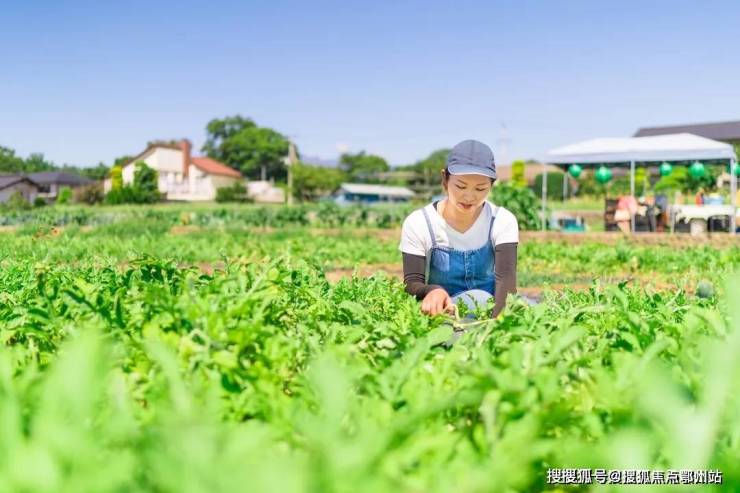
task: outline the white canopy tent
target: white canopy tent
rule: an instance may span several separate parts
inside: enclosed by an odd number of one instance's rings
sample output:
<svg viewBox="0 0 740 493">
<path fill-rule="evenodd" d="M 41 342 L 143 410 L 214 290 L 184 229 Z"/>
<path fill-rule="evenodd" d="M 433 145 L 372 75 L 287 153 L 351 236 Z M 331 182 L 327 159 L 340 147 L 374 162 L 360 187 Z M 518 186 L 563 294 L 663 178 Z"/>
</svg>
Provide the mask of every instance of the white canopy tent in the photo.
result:
<svg viewBox="0 0 740 493">
<path fill-rule="evenodd" d="M 630 193 L 634 198 L 635 163 L 660 163 L 664 161 L 679 161 L 726 160 L 730 162 L 731 176 L 731 202 L 734 212 L 731 217 L 731 234 L 735 233 L 735 226 L 737 178 L 734 169 L 736 156 L 732 145 L 687 133 L 627 138 L 601 138 L 589 140 L 553 149 L 548 152 L 543 163 L 542 210 L 544 230 L 546 226 L 547 174 L 547 164 L 566 167 L 572 164 L 587 165 L 621 165 L 630 167 Z M 632 231 L 634 231 L 634 216 L 632 222 Z"/>
</svg>

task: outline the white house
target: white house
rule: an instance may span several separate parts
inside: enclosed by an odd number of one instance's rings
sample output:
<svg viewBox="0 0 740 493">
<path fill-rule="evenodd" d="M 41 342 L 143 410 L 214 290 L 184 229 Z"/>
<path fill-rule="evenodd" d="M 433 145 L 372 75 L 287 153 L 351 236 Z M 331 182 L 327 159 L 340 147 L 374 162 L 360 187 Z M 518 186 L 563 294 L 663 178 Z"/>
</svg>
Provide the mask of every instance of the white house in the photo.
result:
<svg viewBox="0 0 740 493">
<path fill-rule="evenodd" d="M 214 200 L 218 188 L 231 186 L 235 183 L 242 183 L 244 179 L 239 171 L 215 160 L 207 157 L 193 157 L 191 153 L 192 145 L 189 140 L 185 139 L 176 143 L 159 142 L 151 142 L 143 152 L 136 156 L 122 167 L 122 178 L 125 185 L 133 182 L 136 161 L 143 161 L 150 167 L 158 172 L 160 192 L 165 193 L 167 200 L 198 201 L 205 201 Z M 111 187 L 111 181 L 109 177 L 104 183 L 104 190 L 107 194 Z"/>
</svg>

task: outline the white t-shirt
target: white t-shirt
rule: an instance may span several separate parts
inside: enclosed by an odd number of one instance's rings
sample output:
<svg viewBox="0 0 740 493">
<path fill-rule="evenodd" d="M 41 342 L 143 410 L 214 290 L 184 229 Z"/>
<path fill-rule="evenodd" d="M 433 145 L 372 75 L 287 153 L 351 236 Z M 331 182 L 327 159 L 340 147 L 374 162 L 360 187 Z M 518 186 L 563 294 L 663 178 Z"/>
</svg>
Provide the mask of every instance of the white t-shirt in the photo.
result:
<svg viewBox="0 0 740 493">
<path fill-rule="evenodd" d="M 515 216 L 505 208 L 497 206 L 486 200 L 483 205 L 483 209 L 474 223 L 466 232 L 460 233 L 450 226 L 435 208 L 433 202 L 424 207 L 432 224 L 437 245 L 453 248 L 459 250 L 472 250 L 480 248 L 492 239 L 494 245 L 509 243 L 519 243 L 518 224 Z M 429 252 L 433 246 L 427 223 L 421 208 L 414 211 L 404 220 L 399 247 L 401 252 L 427 257 L 427 270 L 429 261 Z M 491 206 L 496 217 L 491 233 L 491 237 L 487 238 L 491 217 Z"/>
</svg>

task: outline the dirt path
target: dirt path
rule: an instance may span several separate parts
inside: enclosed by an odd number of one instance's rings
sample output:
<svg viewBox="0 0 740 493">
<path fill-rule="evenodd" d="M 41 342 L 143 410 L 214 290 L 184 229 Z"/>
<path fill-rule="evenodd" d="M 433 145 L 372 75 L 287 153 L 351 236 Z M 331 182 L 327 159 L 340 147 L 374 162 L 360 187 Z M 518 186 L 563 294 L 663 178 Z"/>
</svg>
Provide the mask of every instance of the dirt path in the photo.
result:
<svg viewBox="0 0 740 493">
<path fill-rule="evenodd" d="M 733 237 L 727 233 L 716 233 L 703 236 L 694 236 L 684 233 L 639 233 L 629 236 L 625 235 L 620 232 L 576 233 L 543 232 L 539 231 L 522 231 L 520 235 L 520 242 L 551 242 L 555 241 L 570 244 L 579 244 L 585 242 L 593 242 L 608 245 L 614 245 L 621 241 L 625 241 L 638 245 L 646 245 L 665 246 L 683 248 L 707 245 L 718 247 L 740 246 L 740 236 Z"/>
</svg>

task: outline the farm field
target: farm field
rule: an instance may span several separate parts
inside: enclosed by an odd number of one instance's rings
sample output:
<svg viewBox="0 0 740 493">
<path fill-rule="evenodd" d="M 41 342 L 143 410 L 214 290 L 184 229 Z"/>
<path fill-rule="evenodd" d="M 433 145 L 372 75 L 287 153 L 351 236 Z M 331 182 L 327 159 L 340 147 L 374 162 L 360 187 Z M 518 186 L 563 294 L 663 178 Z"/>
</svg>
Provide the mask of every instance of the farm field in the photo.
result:
<svg viewBox="0 0 740 493">
<path fill-rule="evenodd" d="M 613 484 L 572 487 L 547 484 L 547 469 L 722 470 L 723 485 L 643 486 L 644 491 L 740 491 L 740 315 L 737 308 L 740 286 L 734 272 L 740 262 L 740 248 L 733 243 L 644 242 L 588 237 L 583 241 L 523 233 L 519 251 L 519 287 L 542 301 L 534 307 L 514 298 L 502 318 L 478 323 L 451 347 L 442 345 L 453 333 L 446 316 L 426 317 L 402 288 L 396 214 L 383 219 L 383 228 L 343 223 L 328 212 L 319 226 L 285 214 L 285 223 L 252 223 L 255 216 L 207 214 L 203 222 L 183 209 L 161 214 L 123 214 L 103 220 L 93 217 L 65 222 L 28 217 L 0 236 L 0 339 L 0 492 L 133 491 L 406 492 L 622 491 L 627 488 Z"/>
</svg>

